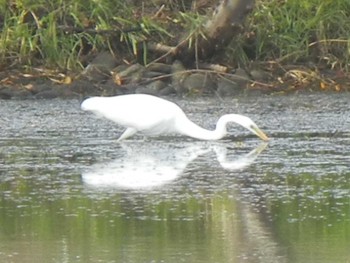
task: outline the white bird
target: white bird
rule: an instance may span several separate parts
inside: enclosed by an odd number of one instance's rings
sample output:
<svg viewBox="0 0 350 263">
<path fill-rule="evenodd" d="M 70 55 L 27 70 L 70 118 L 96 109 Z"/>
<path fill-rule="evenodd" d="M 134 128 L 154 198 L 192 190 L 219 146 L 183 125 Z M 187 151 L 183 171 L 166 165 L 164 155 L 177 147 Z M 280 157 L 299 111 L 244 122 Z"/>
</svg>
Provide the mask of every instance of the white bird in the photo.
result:
<svg viewBox="0 0 350 263">
<path fill-rule="evenodd" d="M 163 134 L 176 133 L 203 140 L 218 140 L 224 137 L 227 133 L 226 125 L 230 122 L 236 123 L 244 127 L 265 141 L 270 140 L 260 128 L 249 118 L 245 116 L 237 114 L 227 114 L 220 117 L 216 125 L 216 129 L 212 131 L 202 128 L 190 120 L 179 106 L 172 102 L 158 97 L 144 94 L 130 94 L 111 97 L 92 97 L 83 101 L 81 105 L 82 110 L 86 111 L 90 111 L 99 116 L 102 116 L 126 128 L 123 134 L 119 137 L 118 141 L 128 138 L 138 132 L 147 135 L 158 135 Z"/>
</svg>

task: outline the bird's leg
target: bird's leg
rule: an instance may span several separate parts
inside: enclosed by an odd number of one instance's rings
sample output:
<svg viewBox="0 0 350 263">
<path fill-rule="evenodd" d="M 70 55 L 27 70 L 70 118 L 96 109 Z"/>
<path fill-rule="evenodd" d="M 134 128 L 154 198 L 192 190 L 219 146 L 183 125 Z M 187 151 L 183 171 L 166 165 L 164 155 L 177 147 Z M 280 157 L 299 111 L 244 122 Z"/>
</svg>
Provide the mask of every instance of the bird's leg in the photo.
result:
<svg viewBox="0 0 350 263">
<path fill-rule="evenodd" d="M 120 141 L 132 136 L 133 135 L 137 132 L 137 130 L 132 128 L 127 128 L 124 132 L 118 139 L 117 141 Z"/>
</svg>

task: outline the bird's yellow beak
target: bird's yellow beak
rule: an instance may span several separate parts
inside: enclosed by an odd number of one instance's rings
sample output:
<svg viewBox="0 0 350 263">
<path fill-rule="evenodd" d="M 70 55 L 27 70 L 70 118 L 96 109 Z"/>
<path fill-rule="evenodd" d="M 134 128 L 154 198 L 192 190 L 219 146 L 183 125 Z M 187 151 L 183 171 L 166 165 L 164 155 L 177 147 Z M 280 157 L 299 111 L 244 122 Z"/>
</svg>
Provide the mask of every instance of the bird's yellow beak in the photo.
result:
<svg viewBox="0 0 350 263">
<path fill-rule="evenodd" d="M 269 139 L 265 133 L 257 127 L 254 127 L 254 132 L 255 130 L 256 135 L 264 141 L 269 141 Z"/>
</svg>

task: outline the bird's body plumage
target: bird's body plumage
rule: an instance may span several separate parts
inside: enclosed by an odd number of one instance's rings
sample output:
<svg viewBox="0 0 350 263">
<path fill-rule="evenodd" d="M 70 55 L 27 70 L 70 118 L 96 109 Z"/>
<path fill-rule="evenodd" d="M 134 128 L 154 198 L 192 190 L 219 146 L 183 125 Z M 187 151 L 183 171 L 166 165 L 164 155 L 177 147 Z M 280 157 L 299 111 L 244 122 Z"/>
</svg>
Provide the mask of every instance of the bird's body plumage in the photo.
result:
<svg viewBox="0 0 350 263">
<path fill-rule="evenodd" d="M 180 107 L 174 103 L 154 96 L 142 94 L 132 94 L 110 97 L 94 97 L 86 99 L 81 106 L 82 110 L 91 111 L 97 115 L 102 116 L 126 128 L 126 131 L 120 136 L 119 140 L 125 139 L 131 136 L 137 132 L 140 132 L 146 135 L 157 135 L 162 134 L 177 133 L 204 140 L 216 140 L 220 139 L 226 135 L 226 124 L 229 122 L 235 122 L 250 130 L 264 140 L 268 140 L 267 136 L 260 130 L 252 120 L 244 116 L 236 114 L 230 114 L 224 115 L 219 119 L 214 131 L 207 130 L 199 126 L 188 119 L 186 115 Z"/>
</svg>

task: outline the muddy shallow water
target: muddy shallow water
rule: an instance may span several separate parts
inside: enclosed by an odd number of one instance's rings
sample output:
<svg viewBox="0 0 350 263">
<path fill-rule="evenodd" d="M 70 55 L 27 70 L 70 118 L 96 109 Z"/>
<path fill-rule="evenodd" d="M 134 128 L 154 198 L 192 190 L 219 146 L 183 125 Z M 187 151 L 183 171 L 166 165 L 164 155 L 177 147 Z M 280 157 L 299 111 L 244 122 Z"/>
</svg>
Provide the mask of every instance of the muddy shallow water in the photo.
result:
<svg viewBox="0 0 350 263">
<path fill-rule="evenodd" d="M 114 124 L 81 111 L 78 100 L 0 101 L 0 256 L 4 262 L 306 262 L 347 262 L 350 257 L 350 165 L 349 160 L 350 138 L 350 94 L 301 94 L 290 96 L 243 97 L 227 101 L 206 99 L 176 101 L 195 122 L 207 128 L 214 128 L 217 118 L 224 113 L 240 113 L 251 117 L 272 139 L 267 145 L 240 127 L 230 126 L 230 136 L 218 142 L 204 142 L 178 136 L 145 139 L 140 135 L 119 144 L 116 140 L 122 129 Z"/>
</svg>

